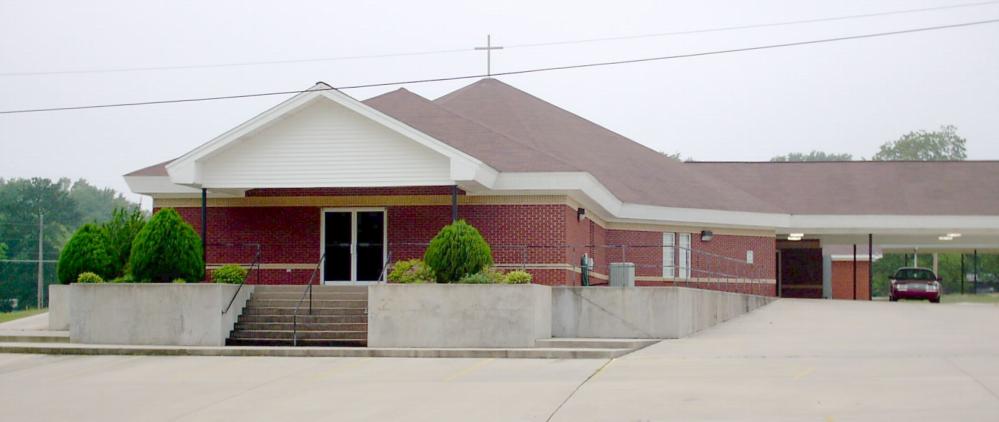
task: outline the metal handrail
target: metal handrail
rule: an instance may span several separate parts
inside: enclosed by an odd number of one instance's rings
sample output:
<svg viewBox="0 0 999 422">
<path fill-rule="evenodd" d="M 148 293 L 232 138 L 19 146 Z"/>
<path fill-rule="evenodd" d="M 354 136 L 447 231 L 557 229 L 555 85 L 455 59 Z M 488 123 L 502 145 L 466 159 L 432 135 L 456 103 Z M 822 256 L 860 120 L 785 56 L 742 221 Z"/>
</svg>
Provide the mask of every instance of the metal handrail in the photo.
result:
<svg viewBox="0 0 999 422">
<path fill-rule="evenodd" d="M 261 250 L 260 244 L 248 244 L 245 246 L 255 246 L 256 248 L 255 255 L 248 267 L 248 275 L 256 268 L 256 272 L 252 274 L 257 277 L 257 281 L 255 284 L 260 284 L 260 276 L 261 272 L 260 268 Z M 243 284 L 241 282 L 236 291 L 230 299 L 226 307 L 221 312 L 223 316 L 228 312 L 245 283 L 245 279 Z"/>
<path fill-rule="evenodd" d="M 388 251 L 387 255 L 384 261 L 383 267 L 380 273 L 379 277 L 377 281 L 387 281 L 387 270 L 391 262 L 392 251 Z"/>
<path fill-rule="evenodd" d="M 312 313 L 312 291 L 313 281 L 318 273 L 321 266 L 325 260 L 326 256 L 325 251 L 322 255 L 308 281 L 305 289 L 299 301 L 297 302 L 293 316 L 293 346 L 297 346 L 297 319 L 301 305 L 307 295 L 309 300 L 308 312 L 310 316 Z"/>
</svg>

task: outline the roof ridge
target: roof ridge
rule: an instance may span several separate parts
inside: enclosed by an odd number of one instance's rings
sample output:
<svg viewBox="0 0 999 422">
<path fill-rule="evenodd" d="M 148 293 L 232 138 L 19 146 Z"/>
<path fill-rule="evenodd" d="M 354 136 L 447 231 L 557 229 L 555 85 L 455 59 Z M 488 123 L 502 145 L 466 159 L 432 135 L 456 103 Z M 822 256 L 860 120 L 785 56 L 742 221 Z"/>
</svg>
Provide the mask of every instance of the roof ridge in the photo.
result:
<svg viewBox="0 0 999 422">
<path fill-rule="evenodd" d="M 713 175 L 700 173 L 687 173 L 691 168 L 682 166 L 682 162 L 671 159 L 664 154 L 575 113 L 495 78 L 487 78 L 468 85 L 436 99 L 434 103 L 457 96 L 457 94 L 477 86 L 483 86 L 488 83 L 494 83 L 541 106 L 550 108 L 576 122 L 590 128 L 594 128 L 600 131 L 601 136 L 605 136 L 630 147 L 637 147 L 631 154 L 653 156 L 651 164 L 662 166 L 664 170 L 670 167 L 684 177 L 698 179 L 707 186 L 715 189 L 723 186 L 729 188 L 737 197 L 735 201 L 753 201 L 756 208 L 764 209 L 770 205 L 765 200 L 749 191 Z M 503 95 L 496 95 L 492 97 L 510 108 L 512 112 L 519 114 L 519 108 L 510 106 L 510 99 Z M 451 110 L 462 116 L 467 116 L 461 109 L 448 107 L 442 103 L 438 105 Z M 488 127 L 493 128 L 489 124 L 482 121 L 477 118 L 468 116 L 467 119 L 474 120 Z M 528 133 L 532 140 L 536 139 Z"/>
<path fill-rule="evenodd" d="M 424 97 L 403 88 L 398 89 L 363 101 L 366 101 L 374 99 L 401 91 L 411 94 L 420 100 L 452 116 L 477 126 L 516 144 L 527 148 L 534 152 L 545 156 L 553 160 L 580 171 L 585 171 L 578 168 L 578 167 L 544 151 L 538 150 L 535 146 L 529 145 L 525 143 L 500 132 L 495 129 L 476 120 L 464 116 L 446 107 Z"/>
</svg>

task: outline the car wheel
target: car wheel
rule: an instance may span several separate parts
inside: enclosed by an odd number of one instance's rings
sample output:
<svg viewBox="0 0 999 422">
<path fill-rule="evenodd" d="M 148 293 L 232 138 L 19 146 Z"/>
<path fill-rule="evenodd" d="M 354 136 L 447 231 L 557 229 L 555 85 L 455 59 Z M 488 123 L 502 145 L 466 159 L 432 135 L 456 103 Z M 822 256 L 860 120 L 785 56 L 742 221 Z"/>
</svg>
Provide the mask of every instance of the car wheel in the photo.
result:
<svg viewBox="0 0 999 422">
<path fill-rule="evenodd" d="M 898 298 L 893 296 L 890 296 L 889 299 L 890 302 L 897 302 L 898 300 Z"/>
<path fill-rule="evenodd" d="M 930 299 L 929 301 L 932 303 L 940 303 L 940 298 L 935 298 L 937 299 Z"/>
</svg>

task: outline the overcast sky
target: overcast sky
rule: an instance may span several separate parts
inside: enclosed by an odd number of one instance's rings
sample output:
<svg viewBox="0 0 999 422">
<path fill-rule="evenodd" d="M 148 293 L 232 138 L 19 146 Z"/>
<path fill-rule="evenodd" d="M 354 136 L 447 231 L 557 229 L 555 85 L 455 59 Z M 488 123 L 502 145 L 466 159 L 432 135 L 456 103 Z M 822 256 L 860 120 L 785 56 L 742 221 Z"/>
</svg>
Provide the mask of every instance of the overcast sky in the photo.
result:
<svg viewBox="0 0 999 422">
<path fill-rule="evenodd" d="M 486 64 L 482 53 L 471 51 L 491 32 L 495 44 L 510 45 L 633 35 L 828 17 L 968 3 L 976 0 L 731 1 L 563 2 L 536 1 L 448 2 L 433 1 L 189 2 L 0 0 L 0 73 L 39 72 L 272 61 L 460 49 L 466 51 L 401 57 L 199 69 L 44 75 L 0 75 L 0 110 L 155 100 L 304 89 L 321 80 L 336 86 L 481 73 Z M 667 61 L 501 77 L 506 82 L 651 147 L 698 160 L 764 160 L 787 152 L 819 150 L 870 157 L 880 144 L 910 131 L 954 124 L 967 140 L 970 159 L 999 159 L 999 23 L 900 36 Z M 0 115 L 0 177 L 84 177 L 97 185 L 128 191 L 121 174 L 178 156 L 286 98 L 260 98 L 94 110 Z M 497 71 L 689 53 L 999 18 L 999 3 L 968 8 L 766 28 L 543 47 L 509 48 L 494 54 L 493 67 Z M 433 99 L 472 81 L 406 85 L 415 92 Z M 396 88 L 349 90 L 355 98 L 364 99 Z"/>
</svg>

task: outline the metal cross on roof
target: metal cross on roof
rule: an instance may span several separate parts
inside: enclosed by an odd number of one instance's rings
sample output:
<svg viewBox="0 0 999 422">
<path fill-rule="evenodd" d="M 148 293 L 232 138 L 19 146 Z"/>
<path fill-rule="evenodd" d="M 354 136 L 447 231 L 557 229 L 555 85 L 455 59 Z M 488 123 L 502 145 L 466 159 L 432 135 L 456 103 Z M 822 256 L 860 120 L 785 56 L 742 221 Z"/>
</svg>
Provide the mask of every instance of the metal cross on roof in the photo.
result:
<svg viewBox="0 0 999 422">
<path fill-rule="evenodd" d="M 486 51 L 487 61 L 487 76 L 491 76 L 491 54 L 492 50 L 499 50 L 504 48 L 501 46 L 493 46 L 491 43 L 491 34 L 487 36 L 487 41 L 486 46 L 482 47 L 474 47 L 474 50 L 482 50 Z"/>
</svg>

